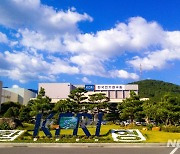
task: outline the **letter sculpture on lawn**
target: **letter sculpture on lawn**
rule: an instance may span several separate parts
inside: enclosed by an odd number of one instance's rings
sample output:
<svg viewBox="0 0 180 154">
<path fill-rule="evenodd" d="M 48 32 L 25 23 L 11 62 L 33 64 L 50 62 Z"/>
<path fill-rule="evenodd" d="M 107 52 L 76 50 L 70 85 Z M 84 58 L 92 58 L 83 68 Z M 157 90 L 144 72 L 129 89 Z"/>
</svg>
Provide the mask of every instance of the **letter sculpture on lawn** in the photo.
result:
<svg viewBox="0 0 180 154">
<path fill-rule="evenodd" d="M 74 113 L 60 113 L 58 118 L 59 126 L 56 130 L 55 132 L 55 136 L 59 136 L 60 134 L 60 130 L 64 128 L 67 129 L 71 128 L 75 130 L 73 130 L 73 135 L 77 136 L 78 132 L 79 125 L 81 127 L 84 132 L 86 136 L 91 136 L 90 132 L 89 131 L 86 126 L 87 125 L 80 122 L 82 117 L 85 118 L 85 117 L 91 120 L 93 119 L 92 115 L 88 113 L 78 113 L 75 118 Z M 38 114 L 36 117 L 36 121 L 33 136 L 34 138 L 38 136 L 39 130 L 40 128 L 43 131 L 46 136 L 51 138 L 52 136 L 51 132 L 50 131 L 47 126 L 47 122 L 56 114 L 54 113 L 50 113 L 52 114 L 48 115 L 46 119 L 42 122 L 42 114 Z M 100 135 L 100 131 L 103 114 L 104 113 L 98 113 L 98 120 L 96 125 L 96 129 L 95 136 L 99 136 Z"/>
</svg>

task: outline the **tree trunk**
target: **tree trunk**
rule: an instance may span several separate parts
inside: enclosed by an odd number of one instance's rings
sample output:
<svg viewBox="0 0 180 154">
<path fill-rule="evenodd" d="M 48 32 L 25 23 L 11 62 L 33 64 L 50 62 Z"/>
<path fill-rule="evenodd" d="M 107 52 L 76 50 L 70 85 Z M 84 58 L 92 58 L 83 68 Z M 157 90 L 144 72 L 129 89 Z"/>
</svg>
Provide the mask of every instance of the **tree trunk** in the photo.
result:
<svg viewBox="0 0 180 154">
<path fill-rule="evenodd" d="M 150 122 L 148 115 L 145 119 L 146 123 L 149 124 Z"/>
</svg>

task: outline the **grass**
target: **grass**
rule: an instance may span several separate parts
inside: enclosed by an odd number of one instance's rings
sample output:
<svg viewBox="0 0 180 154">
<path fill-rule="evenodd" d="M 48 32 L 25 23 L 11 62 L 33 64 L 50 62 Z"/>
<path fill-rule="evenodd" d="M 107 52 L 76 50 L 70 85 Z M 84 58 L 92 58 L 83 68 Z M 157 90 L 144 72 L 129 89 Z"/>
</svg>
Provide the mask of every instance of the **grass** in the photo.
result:
<svg viewBox="0 0 180 154">
<path fill-rule="evenodd" d="M 123 128 L 117 125 L 113 124 L 114 125 L 103 125 L 101 126 L 100 135 L 101 135 L 105 136 L 109 131 L 111 129 L 121 129 Z M 60 133 L 62 135 L 72 135 L 73 133 L 73 129 L 62 129 Z M 96 127 L 88 127 L 88 129 L 91 134 L 91 135 L 95 135 L 95 133 Z M 78 135 L 85 135 L 82 129 L 80 127 L 78 130 Z M 40 130 L 39 135 L 40 137 L 45 135 L 42 130 L 41 132 Z M 52 130 L 51 132 L 54 137 L 55 131 L 56 130 Z M 31 134 L 33 134 L 33 131 L 30 131 Z"/>
<path fill-rule="evenodd" d="M 173 140 L 177 139 L 176 140 L 180 139 L 180 133 L 162 132 L 164 131 L 141 131 L 142 133 L 146 138 L 147 139 L 146 142 L 151 143 L 166 143 L 169 139 Z"/>
<path fill-rule="evenodd" d="M 24 123 L 23 122 L 23 127 L 21 127 L 21 126 L 16 129 L 23 130 L 34 130 L 34 124 Z"/>
<path fill-rule="evenodd" d="M 159 131 L 143 131 L 141 126 L 139 127 L 135 127 L 134 129 L 139 129 L 146 138 L 147 140 L 144 142 L 149 143 L 166 143 L 169 139 L 173 140 L 176 139 L 180 139 L 180 133 L 175 133 Z M 118 125 L 113 124 L 111 125 L 102 125 L 101 128 L 100 134 L 100 138 L 99 142 L 113 142 L 111 135 L 112 134 L 107 132 L 112 129 L 127 129 L 123 127 L 121 127 Z M 60 142 L 76 142 L 74 139 L 78 137 L 73 138 L 72 136 L 73 130 L 71 129 L 66 129 L 68 130 L 62 129 L 60 133 L 63 137 Z M 33 131 L 32 130 L 34 129 L 34 125 L 30 124 L 25 124 L 24 127 L 24 129 L 29 130 L 27 136 L 25 136 L 26 141 L 23 140 L 23 142 L 33 142 L 31 138 L 32 138 Z M 85 134 L 84 133 L 81 128 L 78 129 L 78 133 L 80 140 L 80 142 L 94 142 L 94 139 L 84 137 Z M 56 142 L 55 139 L 50 139 L 46 138 L 44 133 L 41 131 L 39 131 L 39 136 L 41 139 L 37 142 Z M 90 126 L 88 129 L 92 136 L 93 135 L 95 134 L 96 127 Z M 51 132 L 54 138 L 55 132 L 55 130 L 51 130 Z M 20 138 L 18 142 L 22 142 L 22 140 Z M 129 129 L 133 129 L 133 128 L 129 128 Z M 17 142 L 17 141 L 18 140 L 14 141 Z M 128 129 L 128 127 L 126 128 Z"/>
</svg>

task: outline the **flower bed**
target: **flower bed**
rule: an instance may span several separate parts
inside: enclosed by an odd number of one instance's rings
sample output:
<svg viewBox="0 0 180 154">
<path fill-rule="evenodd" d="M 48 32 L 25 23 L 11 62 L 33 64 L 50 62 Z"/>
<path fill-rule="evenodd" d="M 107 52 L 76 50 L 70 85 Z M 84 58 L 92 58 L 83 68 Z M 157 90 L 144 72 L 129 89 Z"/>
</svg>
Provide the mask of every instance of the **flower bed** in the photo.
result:
<svg viewBox="0 0 180 154">
<path fill-rule="evenodd" d="M 122 142 L 139 142 L 147 140 L 145 138 L 138 129 L 129 129 L 127 130 L 113 130 L 111 131 L 113 140 L 115 141 Z"/>
<path fill-rule="evenodd" d="M 24 131 L 25 130 L 0 130 L 0 141 L 12 141 L 22 134 Z"/>
</svg>

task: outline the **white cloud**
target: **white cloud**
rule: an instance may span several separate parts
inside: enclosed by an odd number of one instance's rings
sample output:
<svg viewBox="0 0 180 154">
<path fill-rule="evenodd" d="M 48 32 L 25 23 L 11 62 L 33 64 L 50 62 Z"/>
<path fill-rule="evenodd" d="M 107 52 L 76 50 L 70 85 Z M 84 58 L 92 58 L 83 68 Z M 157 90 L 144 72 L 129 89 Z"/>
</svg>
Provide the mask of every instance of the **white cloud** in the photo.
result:
<svg viewBox="0 0 180 154">
<path fill-rule="evenodd" d="M 35 32 L 36 31 L 31 31 L 28 29 L 24 29 L 22 30 L 23 29 L 19 30 L 19 32 L 22 36 L 22 38 L 20 42 L 21 44 L 22 45 L 28 48 L 34 48 L 38 50 L 48 51 L 53 52 L 59 52 L 64 51 L 63 46 L 61 42 L 60 37 L 57 36 L 57 35 L 50 38 L 48 36 L 41 33 Z"/>
<path fill-rule="evenodd" d="M 66 11 L 62 10 L 57 10 L 52 7 L 42 4 L 40 0 L 8 0 L 0 2 L 0 24 L 8 28 L 12 28 L 16 30 L 16 40 L 9 41 L 6 35 L 0 32 L 0 42 L 7 43 L 9 42 L 10 47 L 19 46 L 26 51 L 18 52 L 8 52 L 0 53 L 0 75 L 7 76 L 13 79 L 23 82 L 36 79 L 43 80 L 56 80 L 56 77 L 63 73 L 70 74 L 76 74 L 91 75 L 105 77 L 112 77 L 137 80 L 140 77 L 135 73 L 130 73 L 122 69 L 113 70 L 111 66 L 108 66 L 112 60 L 119 57 L 124 53 L 136 55 L 135 57 L 128 57 L 127 64 L 138 70 L 141 63 L 143 70 L 163 69 L 171 61 L 180 60 L 180 31 L 165 31 L 156 21 L 149 22 L 141 17 L 134 17 L 125 22 L 118 23 L 114 27 L 107 30 L 102 30 L 92 33 L 83 33 L 78 28 L 78 23 L 82 21 L 91 21 L 94 19 L 85 13 L 81 14 L 76 11 L 74 7 Z M 35 53 L 31 51 L 35 49 Z M 84 81 L 88 78 L 84 77 Z"/>
<path fill-rule="evenodd" d="M 60 52 L 64 51 L 63 38 L 70 35 L 72 37 L 80 32 L 78 28 L 78 23 L 82 21 L 92 21 L 93 19 L 88 14 L 84 13 L 81 14 L 77 12 L 75 8 L 73 8 L 66 10 L 58 10 L 46 5 L 42 4 L 40 0 L 7 0 L 5 1 L 0 1 L 0 24 L 8 28 L 12 28 L 18 31 L 17 36 L 18 42 L 14 41 L 10 43 L 11 48 L 19 43 L 22 46 L 29 48 L 34 48 L 38 50 L 42 50 L 54 52 Z M 0 43 L 1 41 L 1 32 L 0 34 Z"/>
<path fill-rule="evenodd" d="M 171 49 L 176 48 L 178 48 L 176 47 L 180 48 L 180 31 L 168 31 L 163 33 L 165 33 L 164 43 L 163 41 L 163 47 L 166 48 L 173 48 Z"/>
<path fill-rule="evenodd" d="M 77 24 L 78 22 L 86 20 L 92 21 L 91 17 L 85 13 L 84 14 L 80 14 L 73 8 L 66 11 L 61 10 L 57 11 L 52 7 L 45 5 L 41 4 L 41 0 L 8 0 L 4 1 L 0 1 L 0 24 L 4 25 L 4 26 L 17 29 L 27 27 L 25 28 L 30 28 L 33 30 L 37 30 L 41 32 L 49 33 L 50 34 L 55 33 L 53 34 L 60 33 L 73 33 L 78 31 Z"/>
<path fill-rule="evenodd" d="M 6 76 L 14 80 L 18 80 L 23 83 L 32 80 L 48 80 L 55 81 L 56 79 L 56 75 L 59 75 L 63 73 L 74 74 L 78 73 L 78 68 L 69 65 L 69 63 L 59 59 L 49 59 L 49 63 L 45 58 L 44 60 L 43 55 L 37 54 L 30 54 L 27 52 L 19 52 L 15 51 L 11 54 L 8 50 L 2 54 L 0 54 L 0 64 L 1 62 L 0 76 Z"/>
<path fill-rule="evenodd" d="M 151 52 L 146 56 L 142 58 L 141 58 L 138 56 L 135 57 L 131 60 L 127 62 L 132 65 L 134 68 L 139 69 L 140 65 L 141 65 L 143 70 L 150 70 L 157 69 L 161 69 L 165 67 L 169 61 L 178 60 L 180 60 L 180 48 L 176 49 L 169 49 L 159 50 L 152 52 Z"/>
<path fill-rule="evenodd" d="M 51 61 L 50 69 L 52 74 L 59 74 L 63 73 L 70 74 L 75 74 L 79 73 L 79 68 L 75 66 L 70 66 L 69 63 L 58 58 L 52 57 L 51 56 L 52 63 Z"/>
<path fill-rule="evenodd" d="M 71 57 L 70 60 L 72 63 L 77 64 L 79 68 L 81 73 L 83 74 L 90 75 L 101 76 L 105 76 L 106 72 L 106 71 L 103 65 L 103 61 L 99 58 L 91 55 L 83 54 L 79 54 L 81 55 L 73 56 Z"/>
<path fill-rule="evenodd" d="M 155 46 L 159 45 L 161 43 L 161 39 L 165 36 L 162 29 L 160 25 L 159 25 L 155 22 L 148 22 L 144 19 L 140 17 L 133 17 L 135 18 L 130 18 L 127 24 L 124 23 L 120 23 L 115 26 L 115 28 L 111 28 L 110 30 L 104 30 L 96 32 L 95 34 L 91 33 L 83 34 L 79 34 L 75 40 L 71 39 L 67 40 L 63 40 L 67 47 L 67 50 L 73 52 L 90 53 L 96 56 L 98 56 L 102 58 L 107 58 L 119 55 L 126 51 L 131 52 L 140 52 L 140 51 L 148 49 L 148 47 Z"/>
<path fill-rule="evenodd" d="M 124 70 L 113 70 L 115 71 L 111 71 L 110 73 L 112 77 L 125 79 L 129 79 L 138 80 L 139 78 L 139 76 L 138 75 L 134 73 L 130 73 Z"/>
<path fill-rule="evenodd" d="M 12 85 L 12 88 L 19 88 L 19 86 L 17 85 Z"/>
<path fill-rule="evenodd" d="M 10 78 L 15 80 L 19 80 L 21 82 L 25 82 L 31 80 L 35 80 L 33 79 L 38 78 L 39 75 L 47 73 L 49 66 L 49 65 L 40 55 L 38 56 L 30 55 L 29 53 L 25 52 L 19 52 L 13 51 L 15 52 L 11 53 L 8 51 L 7 51 L 2 54 L 1 55 L 0 60 L 4 60 L 2 62 L 4 65 L 4 67 L 1 67 L 1 70 L 0 75 L 2 76 L 6 76 Z"/>
<path fill-rule="evenodd" d="M 1 32 L 0 33 L 0 43 L 8 43 L 8 39 L 6 35 L 7 34 L 5 34 Z"/>
<path fill-rule="evenodd" d="M 10 46 L 12 47 L 18 45 L 18 41 L 10 41 Z"/>
<path fill-rule="evenodd" d="M 22 29 L 18 31 L 22 36 L 21 45 L 30 48 L 34 48 L 38 50 L 44 50 L 52 52 L 57 52 L 75 54 L 70 59 L 71 62 L 77 64 L 80 69 L 80 72 L 87 75 L 96 75 L 103 76 L 107 73 L 103 64 L 116 56 L 121 56 L 122 53 L 127 52 L 135 52 L 136 54 L 140 54 L 145 57 L 141 59 L 138 55 L 131 60 L 128 60 L 128 63 L 135 68 L 139 68 L 141 62 L 145 70 L 151 70 L 157 68 L 163 68 L 168 61 L 171 54 L 177 53 L 173 56 L 178 56 L 177 52 L 178 52 L 180 44 L 179 40 L 180 36 L 180 32 L 176 31 L 172 32 L 164 31 L 161 27 L 157 22 L 148 22 L 144 19 L 140 17 L 129 18 L 127 25 L 126 23 L 120 23 L 115 26 L 116 27 L 109 30 L 105 30 L 99 31 L 94 34 L 93 33 L 79 34 L 75 36 L 73 35 L 64 35 L 60 36 L 56 35 L 50 37 L 40 32 L 34 31 L 27 29 Z M 164 51 L 169 51 L 168 56 L 163 56 Z M 179 58 L 171 58 L 171 60 L 177 59 Z M 161 50 L 151 50 L 154 49 L 160 49 Z M 156 57 L 157 54 L 159 58 Z"/>
<path fill-rule="evenodd" d="M 64 32 L 64 34 L 58 33 L 48 36 L 48 32 L 44 33 L 38 29 L 32 30 L 28 28 L 24 29 L 20 29 L 18 32 L 23 36 L 20 42 L 23 46 L 30 48 L 32 47 L 36 49 L 41 50 L 57 52 L 68 52 L 72 54 L 76 53 L 77 54 L 89 54 L 96 57 L 99 57 L 104 60 L 116 56 L 118 56 L 125 52 L 139 52 L 143 50 L 147 50 L 150 46 L 157 46 L 162 43 L 164 35 L 163 31 L 160 25 L 155 22 L 148 22 L 144 19 L 140 17 L 135 17 L 129 19 L 128 23 L 118 23 L 115 27 L 108 30 L 97 31 L 96 33 L 85 33 L 87 34 L 80 33 Z"/>
<path fill-rule="evenodd" d="M 83 77 L 82 80 L 84 83 L 91 84 L 92 83 L 87 77 Z"/>
</svg>

